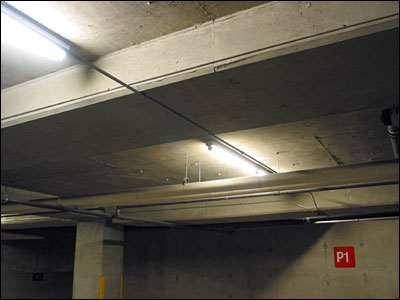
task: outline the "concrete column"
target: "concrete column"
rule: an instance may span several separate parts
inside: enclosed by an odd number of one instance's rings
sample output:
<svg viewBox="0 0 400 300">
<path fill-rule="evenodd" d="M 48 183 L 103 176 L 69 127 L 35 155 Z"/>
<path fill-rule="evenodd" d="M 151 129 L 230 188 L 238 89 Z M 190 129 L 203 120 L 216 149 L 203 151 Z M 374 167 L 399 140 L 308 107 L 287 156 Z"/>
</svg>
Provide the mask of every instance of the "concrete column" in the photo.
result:
<svg viewBox="0 0 400 300">
<path fill-rule="evenodd" d="M 118 299 L 121 297 L 123 266 L 123 244 L 124 234 L 122 226 L 105 222 L 82 222 L 77 224 L 74 270 L 73 289 L 73 299 L 95 299 L 99 298 L 114 299 Z"/>
</svg>

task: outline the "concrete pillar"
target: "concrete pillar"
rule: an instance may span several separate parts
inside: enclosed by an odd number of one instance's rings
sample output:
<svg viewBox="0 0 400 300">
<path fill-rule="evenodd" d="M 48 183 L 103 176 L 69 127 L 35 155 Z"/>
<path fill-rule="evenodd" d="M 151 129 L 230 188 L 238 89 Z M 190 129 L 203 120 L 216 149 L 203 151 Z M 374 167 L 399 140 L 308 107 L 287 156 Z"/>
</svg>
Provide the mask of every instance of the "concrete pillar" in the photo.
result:
<svg viewBox="0 0 400 300">
<path fill-rule="evenodd" d="M 77 224 L 73 286 L 73 298 L 76 299 L 97 299 L 95 298 L 117 299 L 121 298 L 123 266 L 123 244 L 124 234 L 122 226 L 105 222 L 82 222 Z"/>
</svg>

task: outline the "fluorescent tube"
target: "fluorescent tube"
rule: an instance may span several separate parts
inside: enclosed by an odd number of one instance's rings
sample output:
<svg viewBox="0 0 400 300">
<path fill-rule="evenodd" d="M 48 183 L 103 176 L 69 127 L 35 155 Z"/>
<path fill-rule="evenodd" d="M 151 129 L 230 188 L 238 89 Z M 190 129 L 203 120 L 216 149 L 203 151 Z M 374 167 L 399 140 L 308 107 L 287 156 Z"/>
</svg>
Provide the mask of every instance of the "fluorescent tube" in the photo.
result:
<svg viewBox="0 0 400 300">
<path fill-rule="evenodd" d="M 16 20 L 7 13 L 3 11 L 3 6 L 2 4 L 1 21 L 1 35 L 2 43 L 4 42 L 12 46 L 27 52 L 51 59 L 56 60 L 61 60 L 65 57 L 66 53 L 60 48 L 43 36 L 35 31 L 29 26 Z"/>
<path fill-rule="evenodd" d="M 208 148 L 215 157 L 219 160 L 225 163 L 236 167 L 244 171 L 250 175 L 254 175 L 261 176 L 267 175 L 266 171 L 261 170 L 251 163 L 229 150 L 222 146 L 212 143 L 208 145 Z"/>
</svg>

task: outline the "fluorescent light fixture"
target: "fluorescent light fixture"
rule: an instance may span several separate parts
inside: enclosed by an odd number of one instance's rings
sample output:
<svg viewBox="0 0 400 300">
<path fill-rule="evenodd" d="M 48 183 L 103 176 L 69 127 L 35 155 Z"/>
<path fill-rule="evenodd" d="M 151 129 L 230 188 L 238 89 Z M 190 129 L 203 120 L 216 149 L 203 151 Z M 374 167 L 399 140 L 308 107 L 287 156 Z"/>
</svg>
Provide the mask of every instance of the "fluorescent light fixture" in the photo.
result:
<svg viewBox="0 0 400 300">
<path fill-rule="evenodd" d="M 268 174 L 255 164 L 240 156 L 228 148 L 224 146 L 213 141 L 209 141 L 207 144 L 209 151 L 219 160 L 224 163 L 232 165 L 244 171 L 250 175 L 264 176 Z"/>
<path fill-rule="evenodd" d="M 43 25 L 55 32 L 59 34 L 64 38 L 71 40 L 78 38 L 81 34 L 81 31 L 74 20 L 63 8 L 63 3 L 57 4 L 56 1 L 21 1 L 7 1 L 5 2 L 21 12 L 27 15 L 31 18 L 39 22 Z"/>
<path fill-rule="evenodd" d="M 46 37 L 43 35 L 49 36 L 49 34 L 39 27 L 32 23 L 30 23 L 25 19 L 24 19 L 15 12 L 2 4 L 1 7 L 1 37 L 2 41 L 27 52 L 55 60 L 62 60 L 66 54 L 60 47 L 54 44 L 55 40 L 55 37 Z M 62 46 L 66 47 L 64 42 Z"/>
<path fill-rule="evenodd" d="M 354 219 L 344 219 L 328 220 L 316 221 L 313 223 L 318 224 L 329 224 L 342 223 L 353 222 L 372 221 L 393 220 L 397 220 L 400 218 L 397 216 L 392 216 L 388 217 L 362 217 Z"/>
<path fill-rule="evenodd" d="M 316 221 L 313 223 L 318 224 L 329 224 L 342 223 L 353 222 L 357 222 L 360 220 L 358 219 L 345 219 L 343 220 L 332 220 Z"/>
</svg>

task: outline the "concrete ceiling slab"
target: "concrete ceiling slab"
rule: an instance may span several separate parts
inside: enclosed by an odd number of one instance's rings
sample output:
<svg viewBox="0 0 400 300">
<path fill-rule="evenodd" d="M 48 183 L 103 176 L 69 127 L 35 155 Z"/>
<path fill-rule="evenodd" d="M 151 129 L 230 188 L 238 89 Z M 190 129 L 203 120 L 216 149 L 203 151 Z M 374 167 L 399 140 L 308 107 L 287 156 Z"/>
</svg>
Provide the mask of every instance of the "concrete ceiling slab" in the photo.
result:
<svg viewBox="0 0 400 300">
<path fill-rule="evenodd" d="M 88 59 L 93 59 L 124 48 L 147 41 L 202 23 L 265 3 L 269 1 L 37 1 L 33 2 L 25 1 L 7 1 L 12 5 L 37 21 L 70 41 L 75 51 Z M 76 60 L 68 58 L 61 62 L 53 61 L 43 58 L 34 58 L 23 50 L 14 48 L 6 41 L 2 39 L 1 46 L 1 70 L 2 74 L 1 85 L 2 89 L 39 77 L 76 64 Z"/>
<path fill-rule="evenodd" d="M 155 98 L 162 99 L 164 103 L 200 123 L 207 124 L 210 129 L 216 132 L 224 132 L 277 124 L 367 108 L 376 104 L 397 103 L 399 89 L 398 82 L 398 28 L 380 33 L 276 58 L 234 69 L 204 76 L 197 79 L 179 82 L 150 92 Z"/>
<path fill-rule="evenodd" d="M 276 58 L 176 83 L 150 90 L 149 94 L 206 127 L 276 170 L 282 172 L 378 160 L 392 159 L 392 151 L 385 127 L 378 121 L 381 110 L 398 102 L 398 28 L 371 35 Z M 202 165 L 202 180 L 212 180 L 246 175 L 235 168 L 218 162 L 208 153 L 204 143 L 207 135 L 151 103 L 145 102 L 134 94 L 94 105 L 2 129 L 2 183 L 39 192 L 62 196 L 116 192 L 142 187 L 181 183 L 184 176 L 186 152 L 190 158 L 189 178 L 193 181 L 198 181 L 198 160 Z"/>
<path fill-rule="evenodd" d="M 201 181 L 247 176 L 247 174 L 239 169 L 221 162 L 209 153 L 204 141 L 197 139 L 181 141 L 84 157 L 72 158 L 8 171 L 9 181 L 15 184 L 22 183 L 25 189 L 35 190 L 39 188 L 53 194 L 66 196 L 127 191 L 137 188 L 181 183 L 185 173 L 186 152 L 189 156 L 188 176 L 191 182 L 198 182 L 198 161 L 201 163 Z M 393 159 L 393 154 L 386 130 L 377 120 L 360 124 L 359 119 L 378 119 L 380 108 L 371 109 L 271 126 L 245 130 L 219 135 L 262 161 L 279 172 L 286 172 L 355 163 Z"/>
</svg>

